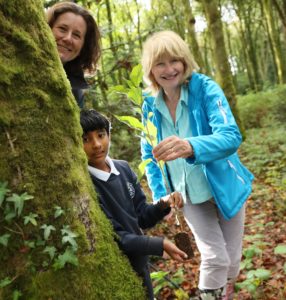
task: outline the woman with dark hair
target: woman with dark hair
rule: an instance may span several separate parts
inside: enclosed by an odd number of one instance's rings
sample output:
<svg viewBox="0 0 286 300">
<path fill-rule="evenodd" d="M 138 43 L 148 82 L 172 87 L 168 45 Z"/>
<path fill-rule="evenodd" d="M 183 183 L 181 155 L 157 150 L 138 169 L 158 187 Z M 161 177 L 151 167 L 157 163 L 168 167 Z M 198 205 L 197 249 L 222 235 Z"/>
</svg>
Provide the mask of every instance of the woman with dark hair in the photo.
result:
<svg viewBox="0 0 286 300">
<path fill-rule="evenodd" d="M 84 71 L 92 72 L 96 70 L 96 65 L 101 53 L 100 42 L 100 35 L 98 27 L 92 15 L 84 8 L 72 2 L 58 2 L 47 10 L 47 22 L 51 28 L 56 41 L 58 52 L 68 78 L 71 84 L 73 94 L 80 108 L 84 107 L 84 96 L 83 89 L 87 89 L 88 85 L 84 78 Z"/>
</svg>

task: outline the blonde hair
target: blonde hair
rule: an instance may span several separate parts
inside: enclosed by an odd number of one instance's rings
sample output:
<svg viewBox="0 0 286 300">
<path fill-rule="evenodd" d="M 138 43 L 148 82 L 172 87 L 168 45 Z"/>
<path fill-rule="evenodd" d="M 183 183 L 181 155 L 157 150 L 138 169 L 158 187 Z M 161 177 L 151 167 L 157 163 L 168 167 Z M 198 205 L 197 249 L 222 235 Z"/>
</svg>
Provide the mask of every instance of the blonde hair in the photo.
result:
<svg viewBox="0 0 286 300">
<path fill-rule="evenodd" d="M 183 82 L 190 76 L 195 69 L 198 69 L 198 65 L 195 61 L 187 44 L 179 35 L 172 31 L 160 31 L 150 36 L 145 42 L 143 46 L 143 50 L 142 55 L 141 62 L 143 69 L 144 75 L 144 79 L 149 89 L 155 93 L 159 91 L 160 87 L 156 81 L 151 71 L 156 62 L 166 55 L 179 60 L 183 63 L 184 67 L 184 71 Z"/>
</svg>

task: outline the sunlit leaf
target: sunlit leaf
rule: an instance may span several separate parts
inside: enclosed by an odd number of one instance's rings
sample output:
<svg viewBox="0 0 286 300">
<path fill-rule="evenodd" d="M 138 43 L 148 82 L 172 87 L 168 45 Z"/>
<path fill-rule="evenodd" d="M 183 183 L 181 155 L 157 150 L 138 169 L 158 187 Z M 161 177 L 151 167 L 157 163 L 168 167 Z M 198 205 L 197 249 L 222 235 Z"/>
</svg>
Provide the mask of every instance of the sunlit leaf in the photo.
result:
<svg viewBox="0 0 286 300">
<path fill-rule="evenodd" d="M 129 90 L 127 95 L 132 102 L 140 107 L 141 107 L 143 100 L 142 93 L 142 89 L 137 87 L 131 87 L 130 90 Z"/>
<path fill-rule="evenodd" d="M 143 161 L 142 160 L 138 167 L 138 179 L 140 182 L 140 180 L 144 174 L 145 170 L 145 167 L 153 160 L 151 158 L 147 159 Z"/>
<path fill-rule="evenodd" d="M 134 67 L 133 68 L 130 74 L 130 79 L 134 85 L 135 87 L 139 87 L 142 81 L 143 75 L 142 65 L 140 64 L 139 64 Z"/>
<path fill-rule="evenodd" d="M 129 90 L 129 88 L 127 88 L 122 85 L 116 85 L 118 86 L 114 86 L 109 89 L 109 93 L 115 92 L 124 94 L 128 95 L 127 94 Z"/>
<path fill-rule="evenodd" d="M 122 122 L 123 122 L 129 126 L 130 127 L 137 130 L 144 131 L 145 129 L 145 128 L 141 122 L 136 118 L 131 116 L 119 116 L 115 115 L 116 118 Z"/>
</svg>

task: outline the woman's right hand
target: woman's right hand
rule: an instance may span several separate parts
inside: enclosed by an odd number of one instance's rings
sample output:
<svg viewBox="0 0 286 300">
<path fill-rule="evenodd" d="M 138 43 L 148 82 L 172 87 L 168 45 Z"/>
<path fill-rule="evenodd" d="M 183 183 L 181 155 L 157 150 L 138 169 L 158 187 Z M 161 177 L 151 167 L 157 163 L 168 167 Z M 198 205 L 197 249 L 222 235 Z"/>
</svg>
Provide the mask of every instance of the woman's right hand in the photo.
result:
<svg viewBox="0 0 286 300">
<path fill-rule="evenodd" d="M 170 161 L 174 160 L 178 158 L 186 158 L 191 157 L 194 155 L 192 145 L 186 140 L 180 138 L 176 136 L 171 136 L 166 138 L 162 141 L 155 147 L 154 148 L 152 152 L 155 159 L 158 161 L 162 160 L 163 161 Z"/>
</svg>

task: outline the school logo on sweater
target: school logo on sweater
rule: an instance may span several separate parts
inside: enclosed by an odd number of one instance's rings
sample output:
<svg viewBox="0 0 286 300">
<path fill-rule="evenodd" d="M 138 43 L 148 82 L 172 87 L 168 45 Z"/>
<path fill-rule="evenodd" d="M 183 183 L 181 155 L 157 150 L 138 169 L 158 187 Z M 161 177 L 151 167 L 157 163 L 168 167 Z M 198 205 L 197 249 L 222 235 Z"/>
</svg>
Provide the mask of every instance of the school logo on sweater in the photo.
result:
<svg viewBox="0 0 286 300">
<path fill-rule="evenodd" d="M 131 184 L 133 183 L 127 182 L 127 186 L 131 199 L 133 199 L 135 195 L 135 190 L 133 185 Z"/>
</svg>

